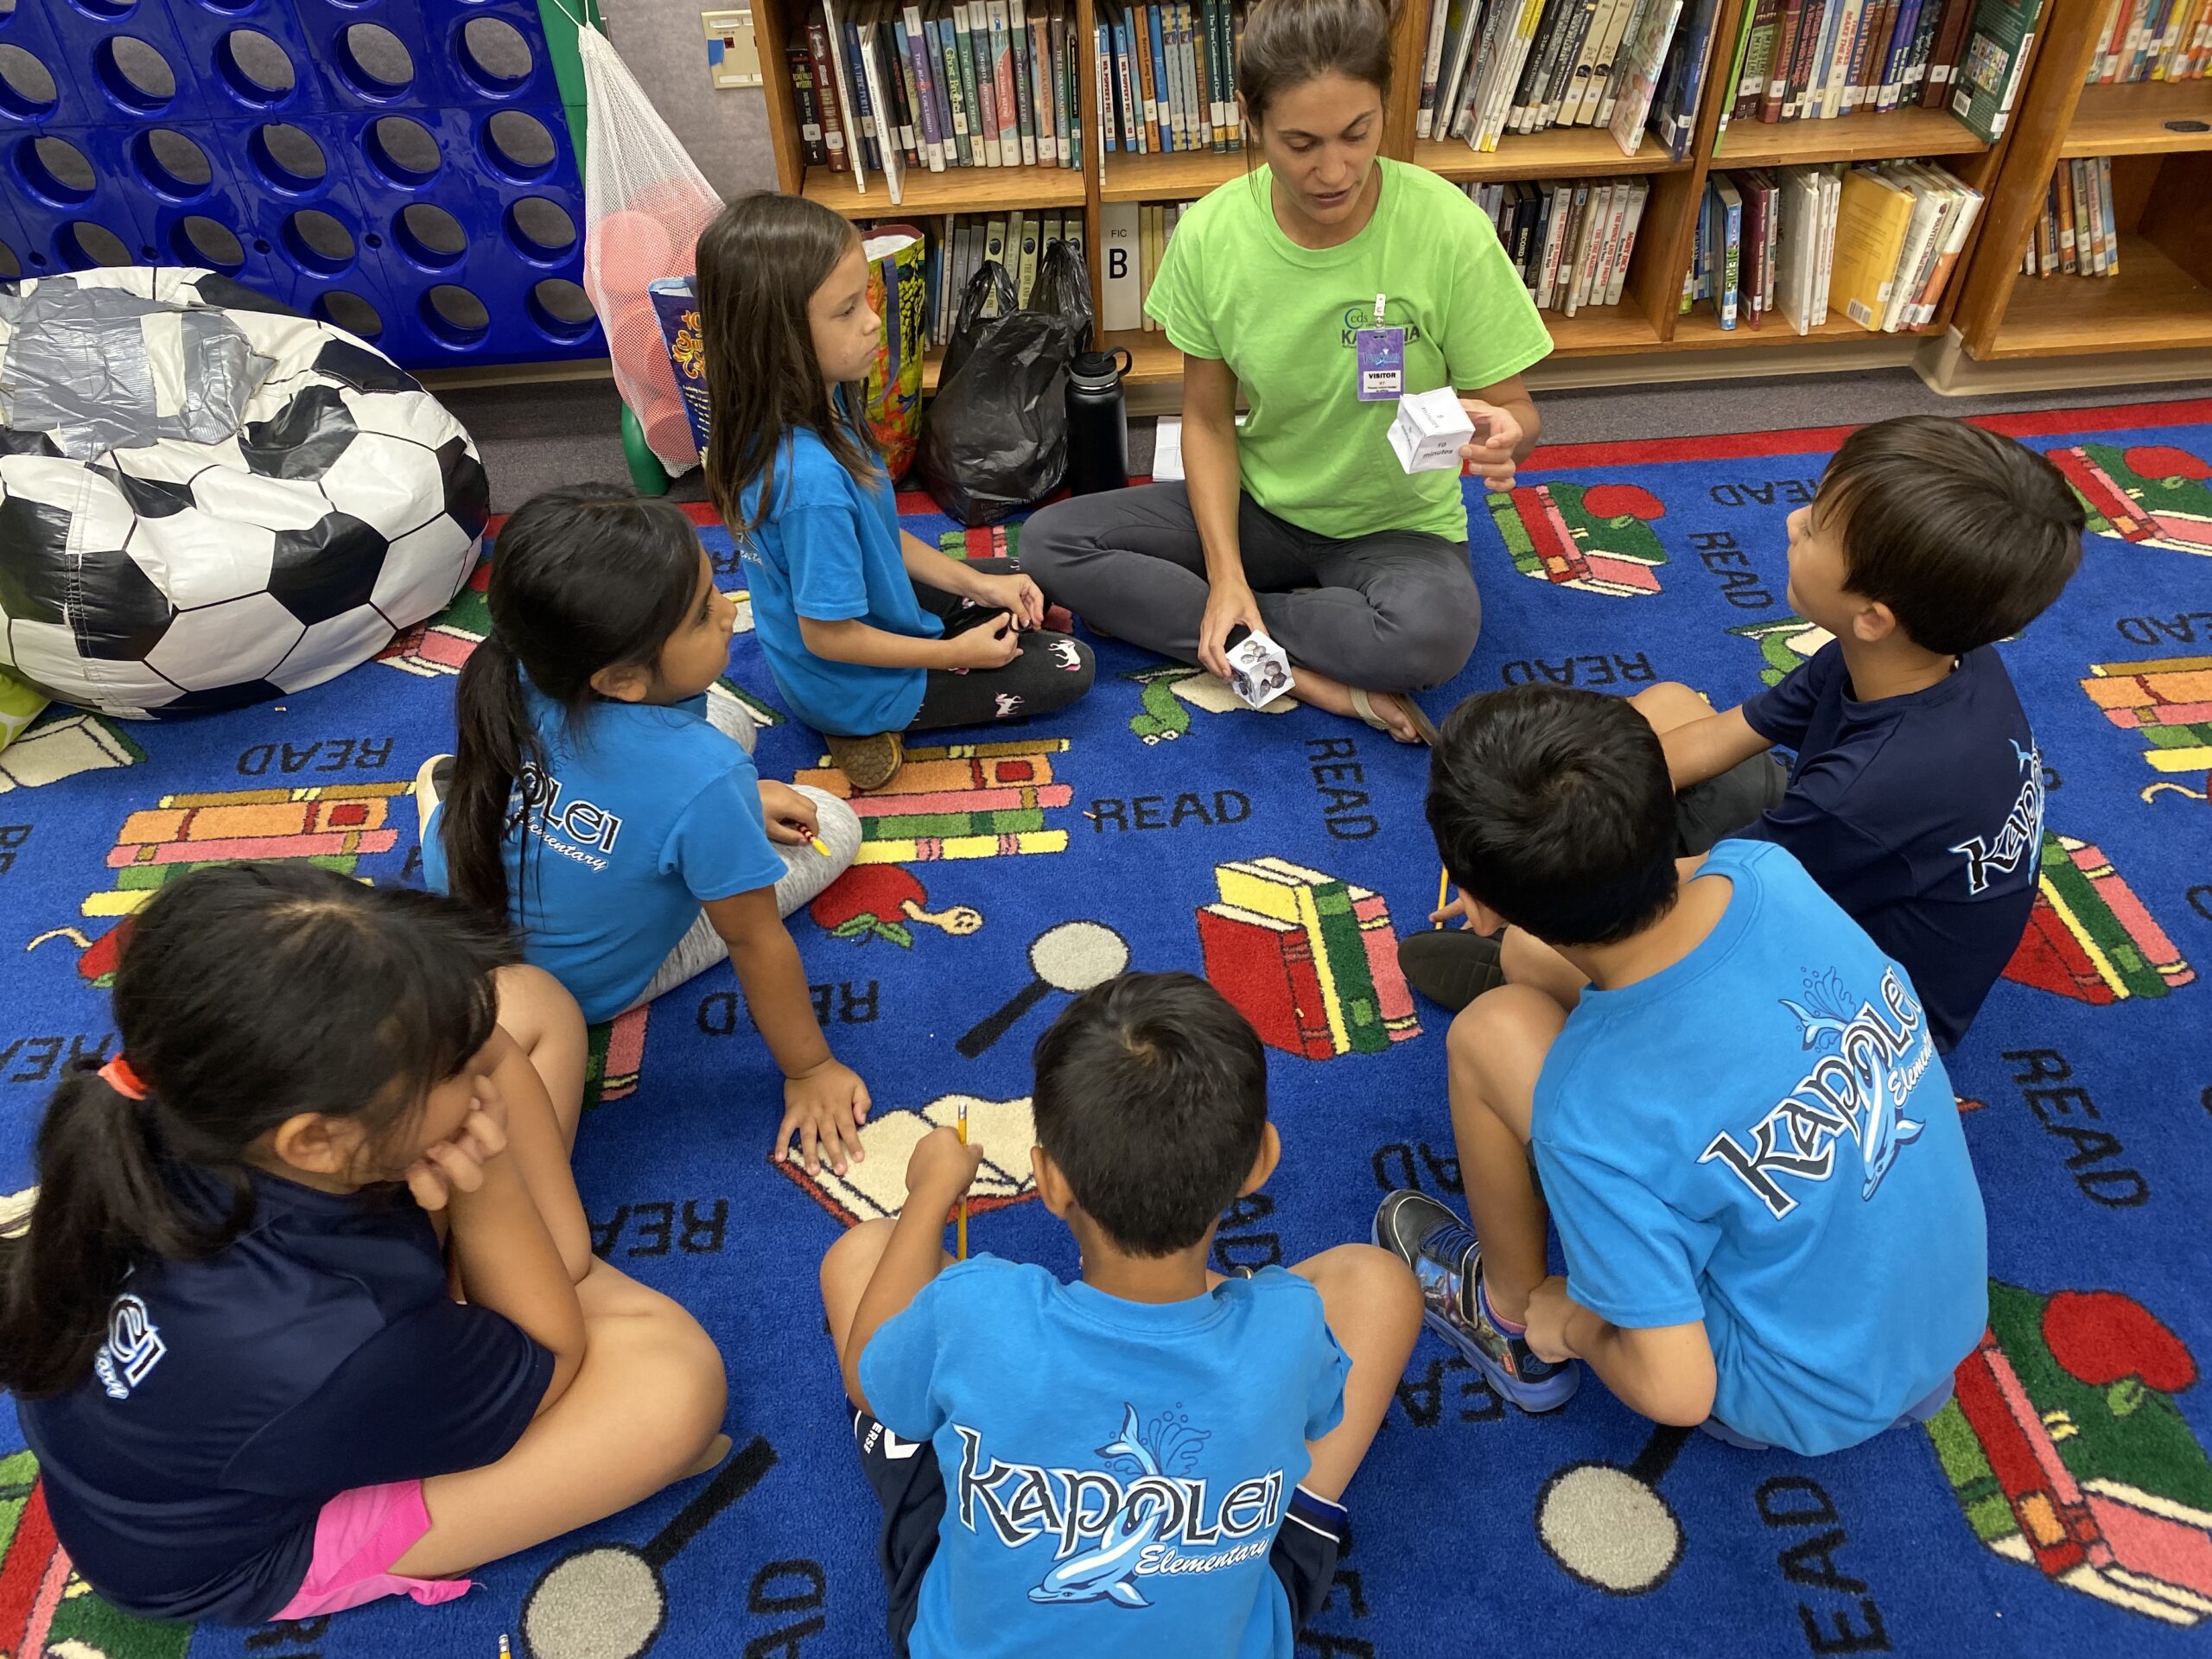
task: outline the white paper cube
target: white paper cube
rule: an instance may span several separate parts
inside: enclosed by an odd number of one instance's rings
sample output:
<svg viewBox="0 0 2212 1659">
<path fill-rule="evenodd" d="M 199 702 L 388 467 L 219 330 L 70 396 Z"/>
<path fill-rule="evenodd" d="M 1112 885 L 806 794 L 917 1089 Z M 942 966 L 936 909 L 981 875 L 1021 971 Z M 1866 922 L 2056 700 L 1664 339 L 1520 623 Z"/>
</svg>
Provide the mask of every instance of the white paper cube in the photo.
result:
<svg viewBox="0 0 2212 1659">
<path fill-rule="evenodd" d="M 1292 673 L 1286 653 L 1268 637 L 1254 632 L 1226 652 L 1226 660 L 1231 671 L 1230 687 L 1241 702 L 1258 710 L 1293 689 Z"/>
<path fill-rule="evenodd" d="M 1459 449 L 1473 440 L 1474 427 L 1452 388 L 1446 387 L 1426 392 L 1402 396 L 1388 435 L 1404 470 L 1409 474 L 1433 470 L 1459 470 Z"/>
</svg>

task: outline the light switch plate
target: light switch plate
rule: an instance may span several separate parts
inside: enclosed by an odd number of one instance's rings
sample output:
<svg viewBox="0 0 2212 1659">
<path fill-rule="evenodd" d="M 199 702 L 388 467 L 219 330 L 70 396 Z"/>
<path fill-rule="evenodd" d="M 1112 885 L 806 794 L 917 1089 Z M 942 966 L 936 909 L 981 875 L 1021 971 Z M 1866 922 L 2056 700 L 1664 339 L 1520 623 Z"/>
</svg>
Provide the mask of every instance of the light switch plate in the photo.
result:
<svg viewBox="0 0 2212 1659">
<path fill-rule="evenodd" d="M 763 80 L 753 16 L 748 9 L 709 10 L 702 13 L 711 79 L 717 88 L 728 89 L 761 86 Z"/>
</svg>

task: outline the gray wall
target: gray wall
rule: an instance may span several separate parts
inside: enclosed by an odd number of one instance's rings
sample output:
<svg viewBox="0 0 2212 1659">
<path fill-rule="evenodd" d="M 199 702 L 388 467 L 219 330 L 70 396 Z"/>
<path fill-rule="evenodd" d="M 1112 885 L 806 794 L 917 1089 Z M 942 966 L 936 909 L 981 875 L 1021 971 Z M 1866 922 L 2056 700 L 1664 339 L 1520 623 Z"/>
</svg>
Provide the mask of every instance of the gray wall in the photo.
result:
<svg viewBox="0 0 2212 1659">
<path fill-rule="evenodd" d="M 755 89 L 717 90 L 709 80 L 701 13 L 710 8 L 705 0 L 601 0 L 609 37 L 663 118 L 711 184 L 726 198 L 776 187 L 774 162 L 768 136 L 765 94 Z M 764 54 L 764 73 L 777 70 Z"/>
</svg>

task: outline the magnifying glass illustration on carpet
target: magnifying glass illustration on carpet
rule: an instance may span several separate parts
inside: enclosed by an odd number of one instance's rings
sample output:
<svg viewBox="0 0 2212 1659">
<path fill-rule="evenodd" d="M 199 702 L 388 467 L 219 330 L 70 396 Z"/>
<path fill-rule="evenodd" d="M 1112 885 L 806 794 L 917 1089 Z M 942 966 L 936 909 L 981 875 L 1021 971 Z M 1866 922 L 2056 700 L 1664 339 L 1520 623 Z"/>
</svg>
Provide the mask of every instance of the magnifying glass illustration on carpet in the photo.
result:
<svg viewBox="0 0 2212 1659">
<path fill-rule="evenodd" d="M 1034 977 L 1001 1007 L 961 1038 L 955 1046 L 964 1058 L 974 1059 L 989 1048 L 1052 989 L 1077 995 L 1125 971 L 1129 963 L 1129 945 L 1114 929 L 1095 921 L 1076 920 L 1056 925 L 1038 936 L 1029 949 L 1029 959 Z"/>
<path fill-rule="evenodd" d="M 734 1454 L 711 1480 L 641 1549 L 617 1543 L 594 1545 L 569 1554 L 548 1569 L 524 1599 L 520 1624 L 526 1650 L 535 1659 L 638 1659 L 652 1647 L 666 1621 L 668 1599 L 662 1573 L 671 1560 L 723 1510 L 758 1484 L 778 1459 L 767 1440 L 757 1437 Z"/>
<path fill-rule="evenodd" d="M 1616 1596 L 1646 1594 L 1663 1583 L 1681 1559 L 1685 1542 L 1681 1523 L 1658 1487 L 1694 1430 L 1659 1425 L 1629 1466 L 1586 1460 L 1570 1465 L 1550 1476 L 1539 1493 L 1535 1520 L 1539 1540 L 1557 1565 L 1579 1582 Z"/>
</svg>

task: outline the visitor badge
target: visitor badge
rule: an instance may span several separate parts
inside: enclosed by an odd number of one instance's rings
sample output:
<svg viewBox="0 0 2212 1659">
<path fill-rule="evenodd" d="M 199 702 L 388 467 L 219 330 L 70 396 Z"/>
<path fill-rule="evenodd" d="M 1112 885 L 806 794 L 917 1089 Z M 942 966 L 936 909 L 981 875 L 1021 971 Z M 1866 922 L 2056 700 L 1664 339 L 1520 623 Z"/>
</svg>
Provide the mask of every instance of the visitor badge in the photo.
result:
<svg viewBox="0 0 2212 1659">
<path fill-rule="evenodd" d="M 1403 384 L 1405 342 L 1405 329 L 1401 327 L 1374 327 L 1357 329 L 1356 335 L 1358 400 L 1362 401 L 1394 401 L 1401 396 Z"/>
<path fill-rule="evenodd" d="M 1403 327 L 1384 327 L 1385 294 L 1379 293 L 1375 296 L 1372 325 L 1355 331 L 1357 392 L 1359 401 L 1387 401 L 1399 398 L 1403 388 L 1405 334 Z"/>
</svg>

